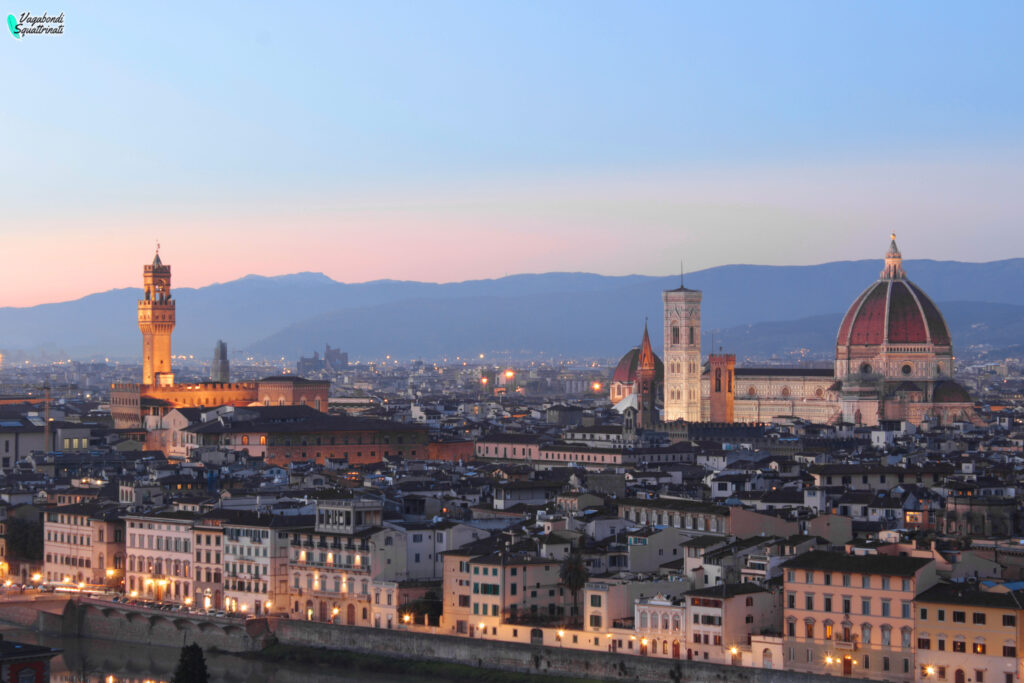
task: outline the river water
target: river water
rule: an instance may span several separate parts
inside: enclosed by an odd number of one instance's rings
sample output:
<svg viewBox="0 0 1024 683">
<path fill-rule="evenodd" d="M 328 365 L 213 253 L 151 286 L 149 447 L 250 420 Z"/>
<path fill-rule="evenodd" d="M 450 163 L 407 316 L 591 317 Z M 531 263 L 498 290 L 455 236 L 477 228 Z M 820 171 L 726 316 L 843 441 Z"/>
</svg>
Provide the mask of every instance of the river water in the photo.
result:
<svg viewBox="0 0 1024 683">
<path fill-rule="evenodd" d="M 64 638 L 47 636 L 13 627 L 0 629 L 3 639 L 43 645 L 60 649 L 62 653 L 51 661 L 51 680 L 55 683 L 170 683 L 180 652 L 178 648 L 139 645 L 83 638 Z M 205 652 L 205 656 L 211 682 L 221 683 L 356 683 L 424 683 L 441 680 L 435 677 L 380 674 L 360 671 L 356 672 L 334 671 L 324 667 L 269 663 L 246 659 L 226 654 Z"/>
</svg>

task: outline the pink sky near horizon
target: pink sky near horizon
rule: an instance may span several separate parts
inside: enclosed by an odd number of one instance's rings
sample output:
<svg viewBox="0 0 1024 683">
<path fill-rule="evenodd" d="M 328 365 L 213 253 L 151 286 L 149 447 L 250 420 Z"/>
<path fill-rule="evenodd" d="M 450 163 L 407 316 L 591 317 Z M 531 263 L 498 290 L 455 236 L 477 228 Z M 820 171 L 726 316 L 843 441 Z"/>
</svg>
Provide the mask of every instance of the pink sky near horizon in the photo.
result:
<svg viewBox="0 0 1024 683">
<path fill-rule="evenodd" d="M 987 156 L 841 165 L 809 164 L 784 168 L 725 168 L 695 172 L 655 172 L 624 177 L 583 177 L 409 189 L 323 197 L 230 197 L 215 203 L 200 200 L 142 210 L 138 201 L 115 207 L 68 203 L 58 210 L 23 212 L 13 208 L 13 224 L 30 227 L 2 229 L 6 267 L 0 273 L 0 306 L 26 306 L 73 299 L 109 289 L 140 286 L 142 265 L 150 260 L 158 239 L 163 259 L 173 267 L 173 287 L 197 287 L 254 274 L 271 276 L 312 270 L 344 282 L 390 279 L 449 282 L 529 272 L 584 271 L 609 275 L 677 273 L 681 258 L 689 271 L 733 263 L 805 265 L 838 260 L 882 257 L 890 230 L 896 230 L 905 257 L 985 261 L 1018 256 L 1017 246 L 976 239 L 975 227 L 1010 230 L 1024 210 L 1014 179 L 1019 177 L 1012 156 Z"/>
</svg>

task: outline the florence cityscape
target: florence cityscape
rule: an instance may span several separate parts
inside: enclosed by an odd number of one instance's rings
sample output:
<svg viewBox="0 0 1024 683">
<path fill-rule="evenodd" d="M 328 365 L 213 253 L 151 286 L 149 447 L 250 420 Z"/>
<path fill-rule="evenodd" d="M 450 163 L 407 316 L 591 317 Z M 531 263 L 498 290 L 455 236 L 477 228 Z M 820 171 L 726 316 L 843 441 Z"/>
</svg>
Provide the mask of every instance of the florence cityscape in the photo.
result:
<svg viewBox="0 0 1024 683">
<path fill-rule="evenodd" d="M 18 86 L 0 118 L 12 137 L 3 165 L 0 290 L 0 680 L 15 683 L 139 683 L 399 681 L 659 681 L 1019 683 L 1024 675 L 1024 310 L 1024 75 L 1020 4 L 590 2 L 433 2 L 137 6 L 114 2 L 10 9 L 0 59 Z"/>
</svg>

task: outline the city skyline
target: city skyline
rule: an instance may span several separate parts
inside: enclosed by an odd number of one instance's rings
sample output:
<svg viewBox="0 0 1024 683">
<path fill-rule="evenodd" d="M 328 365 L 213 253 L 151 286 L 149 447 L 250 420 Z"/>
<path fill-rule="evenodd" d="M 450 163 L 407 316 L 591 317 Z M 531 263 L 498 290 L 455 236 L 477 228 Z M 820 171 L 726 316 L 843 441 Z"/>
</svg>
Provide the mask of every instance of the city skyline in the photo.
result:
<svg viewBox="0 0 1024 683">
<path fill-rule="evenodd" d="M 792 2 L 735 12 L 662 2 L 624 12 L 612 2 L 558 9 L 532 4 L 484 8 L 455 3 L 308 7 L 292 18 L 264 3 L 237 12 L 225 7 L 127 8 L 115 4 L 66 7 L 66 33 L 0 42 L 0 55 L 18 76 L 18 96 L 0 117 L 14 137 L 0 175 L 6 220 L 1 231 L 9 264 L 0 275 L 0 307 L 71 300 L 132 281 L 139 256 L 159 242 L 180 271 L 180 287 L 195 287 L 245 276 L 318 271 L 344 283 L 391 279 L 449 282 L 527 272 L 569 271 L 659 275 L 732 263 L 795 265 L 877 257 L 865 235 L 897 232 L 918 258 L 990 261 L 1024 253 L 1019 221 L 1024 131 L 1021 48 L 1012 36 L 1024 10 L 1012 3 L 986 5 L 985 13 L 953 5 L 841 7 Z"/>
</svg>

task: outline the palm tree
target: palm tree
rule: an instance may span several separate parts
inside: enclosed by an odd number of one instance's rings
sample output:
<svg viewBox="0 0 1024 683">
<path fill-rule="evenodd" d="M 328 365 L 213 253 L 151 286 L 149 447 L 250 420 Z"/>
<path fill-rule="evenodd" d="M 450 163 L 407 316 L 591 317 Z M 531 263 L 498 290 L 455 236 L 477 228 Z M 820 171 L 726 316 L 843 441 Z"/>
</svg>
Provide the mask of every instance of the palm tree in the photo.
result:
<svg viewBox="0 0 1024 683">
<path fill-rule="evenodd" d="M 579 614 L 578 605 L 578 596 L 580 591 L 584 589 L 589 576 L 581 554 L 577 551 L 573 551 L 564 560 L 559 573 L 560 580 L 564 587 L 570 591 L 573 601 L 572 615 L 574 622 Z"/>
</svg>

